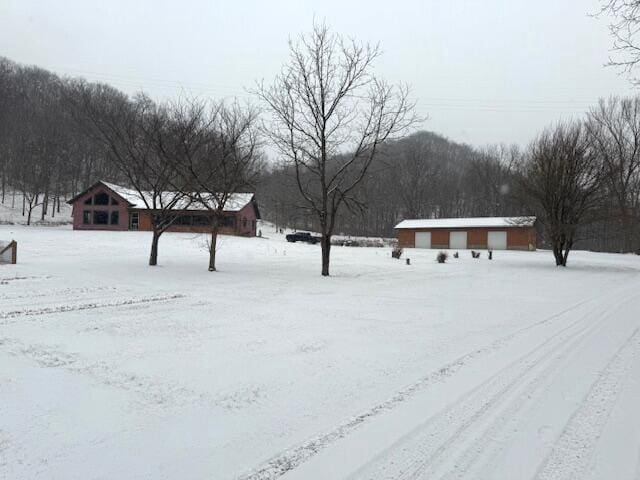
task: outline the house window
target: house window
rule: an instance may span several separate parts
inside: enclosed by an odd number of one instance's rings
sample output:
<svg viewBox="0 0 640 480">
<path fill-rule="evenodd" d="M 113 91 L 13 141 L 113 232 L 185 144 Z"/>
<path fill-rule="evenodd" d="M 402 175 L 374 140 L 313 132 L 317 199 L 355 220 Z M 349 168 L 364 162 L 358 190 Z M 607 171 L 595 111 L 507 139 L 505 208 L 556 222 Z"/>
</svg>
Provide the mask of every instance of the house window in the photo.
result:
<svg viewBox="0 0 640 480">
<path fill-rule="evenodd" d="M 106 211 L 97 210 L 93 212 L 93 224 L 102 225 L 108 225 L 109 219 L 109 213 L 110 212 Z"/>
<path fill-rule="evenodd" d="M 118 225 L 119 223 L 119 212 L 117 211 L 112 211 L 110 217 L 110 224 L 113 225 Z"/>
<path fill-rule="evenodd" d="M 213 220 L 210 216 L 206 215 L 196 215 L 194 216 L 193 217 L 193 225 L 196 226 L 209 226 L 213 225 Z"/>
<path fill-rule="evenodd" d="M 192 225 L 193 221 L 193 217 L 189 215 L 178 215 L 174 222 L 174 224 L 179 225 Z"/>
<path fill-rule="evenodd" d="M 83 213 L 83 224 L 90 224 L 91 222 L 91 211 L 89 210 L 84 210 Z"/>
<path fill-rule="evenodd" d="M 235 217 L 233 216 L 222 216 L 219 221 L 219 226 L 222 227 L 234 227 L 235 225 Z"/>
<path fill-rule="evenodd" d="M 139 228 L 139 212 L 131 212 L 129 216 L 130 222 L 129 226 L 130 230 L 138 230 Z"/>
<path fill-rule="evenodd" d="M 84 201 L 84 204 L 87 205 L 91 205 L 92 203 L 92 197 L 90 197 Z"/>
<path fill-rule="evenodd" d="M 118 201 L 115 198 L 111 197 L 111 205 L 118 205 Z"/>
<path fill-rule="evenodd" d="M 95 194 L 94 200 L 94 204 L 97 205 L 109 205 L 109 199 L 110 201 L 109 195 L 103 192 L 102 192 Z"/>
</svg>

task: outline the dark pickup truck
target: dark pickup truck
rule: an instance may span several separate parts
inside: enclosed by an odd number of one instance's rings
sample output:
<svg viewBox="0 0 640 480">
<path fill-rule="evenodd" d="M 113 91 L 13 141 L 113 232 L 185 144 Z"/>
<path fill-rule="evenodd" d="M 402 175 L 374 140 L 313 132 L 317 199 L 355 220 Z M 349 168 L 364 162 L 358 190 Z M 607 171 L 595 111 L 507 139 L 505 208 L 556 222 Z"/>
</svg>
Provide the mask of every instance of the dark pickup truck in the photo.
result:
<svg viewBox="0 0 640 480">
<path fill-rule="evenodd" d="M 322 239 L 317 236 L 312 236 L 311 233 L 305 232 L 295 232 L 297 233 L 287 234 L 285 239 L 289 242 L 295 242 L 299 241 L 314 244 L 318 243 Z"/>
</svg>

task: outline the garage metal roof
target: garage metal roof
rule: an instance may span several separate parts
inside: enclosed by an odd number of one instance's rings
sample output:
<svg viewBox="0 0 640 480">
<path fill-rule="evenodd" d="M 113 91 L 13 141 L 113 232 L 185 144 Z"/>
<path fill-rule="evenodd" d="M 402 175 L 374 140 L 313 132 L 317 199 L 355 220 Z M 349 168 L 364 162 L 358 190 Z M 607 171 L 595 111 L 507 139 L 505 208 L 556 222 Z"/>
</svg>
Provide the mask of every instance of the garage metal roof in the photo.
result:
<svg viewBox="0 0 640 480">
<path fill-rule="evenodd" d="M 530 216 L 521 216 L 519 217 L 484 217 L 462 218 L 417 219 L 410 219 L 404 220 L 395 226 L 394 229 L 443 228 L 467 228 L 488 227 L 492 228 L 509 227 L 530 227 L 534 225 L 536 217 Z"/>
</svg>

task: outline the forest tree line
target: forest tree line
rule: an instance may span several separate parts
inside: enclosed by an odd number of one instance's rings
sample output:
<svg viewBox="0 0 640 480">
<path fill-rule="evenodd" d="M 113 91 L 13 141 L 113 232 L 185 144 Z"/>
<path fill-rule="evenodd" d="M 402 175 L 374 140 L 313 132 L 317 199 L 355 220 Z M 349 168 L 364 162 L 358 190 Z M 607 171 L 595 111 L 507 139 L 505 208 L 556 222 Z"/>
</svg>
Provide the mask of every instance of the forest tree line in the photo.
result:
<svg viewBox="0 0 640 480">
<path fill-rule="evenodd" d="M 226 128 L 230 138 L 240 133 L 233 128 L 247 128 L 244 147 L 252 151 L 251 175 L 228 187 L 256 191 L 263 217 L 281 227 L 318 230 L 318 219 L 303 200 L 292 163 L 275 158 L 263 163 L 259 147 L 257 110 L 249 107 L 242 111 L 218 110 L 217 116 L 197 102 L 160 105 L 141 95 L 132 99 L 111 87 L 58 76 L 40 68 L 20 65 L 0 58 L 0 195 L 2 203 L 15 202 L 14 192 L 22 193 L 24 215 L 30 219 L 58 215 L 60 204 L 100 179 L 131 186 L 135 178 L 145 190 L 153 189 L 152 181 L 141 183 L 131 149 L 148 148 L 174 166 L 181 165 L 181 176 L 174 171 L 166 182 L 156 182 L 155 188 L 169 188 L 182 181 L 206 190 L 206 185 L 218 186 L 216 169 L 186 164 L 186 159 L 201 158 L 215 142 L 203 146 L 198 144 L 208 127 L 210 136 L 218 138 L 216 130 Z M 535 206 L 525 190 L 523 179 L 534 155 L 541 154 L 541 144 L 552 140 L 555 126 L 537 136 L 526 149 L 504 144 L 477 148 L 455 142 L 431 132 L 417 131 L 404 137 L 383 141 L 351 195 L 350 203 L 335 220 L 334 232 L 347 235 L 394 236 L 393 226 L 405 218 L 536 215 Z M 637 252 L 640 248 L 640 103 L 638 98 L 611 97 L 593 106 L 582 121 L 572 122 L 565 130 L 578 126 L 582 155 L 598 168 L 597 194 L 590 196 L 588 213 L 574 227 L 573 247 L 616 252 Z M 119 125 L 112 135 L 129 133 L 126 121 L 135 122 L 138 115 L 145 118 L 129 144 L 112 145 L 104 130 Z M 177 135 L 183 135 L 198 152 L 178 151 Z M 128 113 L 120 123 L 113 106 L 119 102 L 128 105 Z M 328 160 L 339 163 L 341 153 Z M 86 121 L 91 115 L 96 124 Z M 146 160 L 138 158 L 138 166 Z"/>
</svg>

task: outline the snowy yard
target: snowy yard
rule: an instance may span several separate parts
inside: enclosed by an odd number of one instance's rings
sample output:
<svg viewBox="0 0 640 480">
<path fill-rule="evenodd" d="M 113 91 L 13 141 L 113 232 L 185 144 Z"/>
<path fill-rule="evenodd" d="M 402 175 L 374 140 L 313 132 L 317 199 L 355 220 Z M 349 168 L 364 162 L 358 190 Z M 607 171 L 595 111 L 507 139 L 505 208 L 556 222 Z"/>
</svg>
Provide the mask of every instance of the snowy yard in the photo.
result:
<svg viewBox="0 0 640 480">
<path fill-rule="evenodd" d="M 472 259 L 469 251 L 441 266 L 435 262 L 436 251 L 406 250 L 412 265 L 389 258 L 390 249 L 333 247 L 332 278 L 320 278 L 319 246 L 286 243 L 282 236 L 263 229 L 266 238 L 222 238 L 218 272 L 209 274 L 203 236 L 165 233 L 160 242 L 160 267 L 147 267 L 150 232 L 74 232 L 68 227 L 31 227 L 0 225 L 0 240 L 18 240 L 18 265 L 0 265 L 0 479 L 115 479 L 339 479 L 480 478 L 503 479 L 640 479 L 640 256 L 572 252 L 567 270 L 557 269 L 549 252 L 497 252 L 493 261 Z"/>
</svg>

